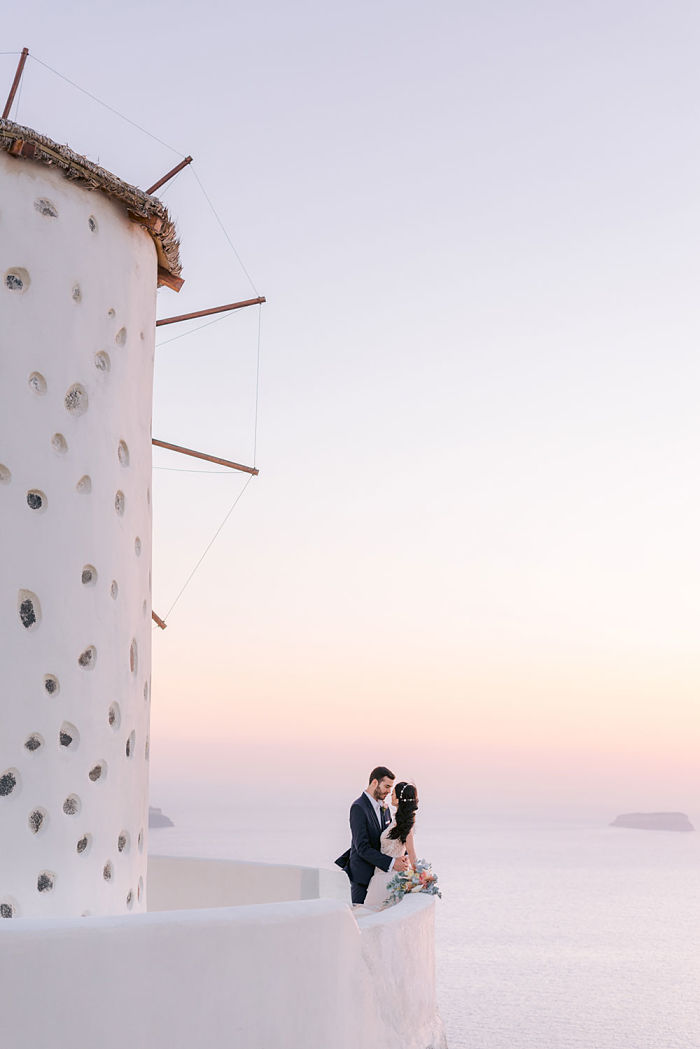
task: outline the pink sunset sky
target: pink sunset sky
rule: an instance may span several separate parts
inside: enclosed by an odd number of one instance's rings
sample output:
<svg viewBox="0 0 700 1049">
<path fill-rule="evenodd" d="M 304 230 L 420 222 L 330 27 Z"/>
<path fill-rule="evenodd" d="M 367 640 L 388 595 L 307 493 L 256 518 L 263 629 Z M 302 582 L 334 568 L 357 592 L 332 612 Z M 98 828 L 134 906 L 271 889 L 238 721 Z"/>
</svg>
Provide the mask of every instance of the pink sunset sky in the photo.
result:
<svg viewBox="0 0 700 1049">
<path fill-rule="evenodd" d="M 137 185 L 148 185 L 188 153 L 259 293 L 264 295 L 256 462 L 260 469 L 153 643 L 152 800 L 176 786 L 248 796 L 345 796 L 357 791 L 374 762 L 388 762 L 427 792 L 482 810 L 695 809 L 699 721 L 698 275 L 700 155 L 697 131 L 699 12 L 695 3 L 475 3 L 287 4 L 265 0 L 250 9 L 205 2 L 179 11 L 159 0 L 148 5 L 159 46 L 124 19 L 71 1 L 15 11 L 5 49 L 29 51 L 176 148 L 169 151 L 30 60 L 14 118 L 71 145 Z M 259 310 L 250 308 L 190 335 L 196 324 L 160 330 L 156 355 L 154 436 L 250 464 L 253 458 Z M 246 479 L 157 450 L 154 459 L 154 609 L 165 616 Z M 159 291 L 160 317 L 246 298 L 255 294 L 190 171 L 185 170 L 163 195 L 180 227 L 186 283 L 180 295 Z M 0 77 L 9 87 L 17 57 L 0 55 Z"/>
</svg>

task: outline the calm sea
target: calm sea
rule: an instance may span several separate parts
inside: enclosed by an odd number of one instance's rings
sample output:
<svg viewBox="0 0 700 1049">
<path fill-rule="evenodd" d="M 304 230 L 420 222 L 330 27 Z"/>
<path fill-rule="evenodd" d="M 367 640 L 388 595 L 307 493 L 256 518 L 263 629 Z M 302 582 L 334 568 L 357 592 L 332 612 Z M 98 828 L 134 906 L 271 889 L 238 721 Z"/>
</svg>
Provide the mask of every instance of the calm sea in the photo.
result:
<svg viewBox="0 0 700 1049">
<path fill-rule="evenodd" d="M 463 812 L 420 813 L 418 852 L 432 861 L 445 896 L 437 905 L 438 993 L 450 1049 L 700 1049 L 700 834 L 613 829 L 600 822 L 556 822 L 478 818 Z M 151 852 L 327 865 L 348 845 L 346 807 L 273 808 L 193 807 L 167 803 L 165 797 L 154 798 L 176 822 L 176 828 L 151 831 Z"/>
</svg>

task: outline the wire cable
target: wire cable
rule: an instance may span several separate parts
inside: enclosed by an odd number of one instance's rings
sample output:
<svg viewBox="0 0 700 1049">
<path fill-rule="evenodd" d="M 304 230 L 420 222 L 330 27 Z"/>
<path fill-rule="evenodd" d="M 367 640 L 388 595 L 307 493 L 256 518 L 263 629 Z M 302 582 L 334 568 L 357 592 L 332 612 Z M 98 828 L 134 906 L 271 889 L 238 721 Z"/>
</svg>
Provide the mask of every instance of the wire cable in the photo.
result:
<svg viewBox="0 0 700 1049">
<path fill-rule="evenodd" d="M 138 130 L 169 150 L 174 153 L 182 159 L 184 159 L 186 154 L 181 152 L 131 119 L 52 67 L 34 55 L 30 53 L 28 57 L 103 107 Z"/>
<path fill-rule="evenodd" d="M 194 163 L 189 166 L 212 212 L 227 241 L 244 273 L 257 297 L 259 297 L 259 292 L 240 256 L 224 224 L 214 206 L 196 170 Z"/>
<path fill-rule="evenodd" d="M 187 331 L 155 344 L 157 348 L 192 334 L 214 324 L 230 318 L 234 314 L 234 310 L 218 317 L 213 320 L 204 323 Z"/>
<path fill-rule="evenodd" d="M 227 522 L 249 485 L 254 475 L 250 475 L 246 482 L 234 501 L 214 535 L 190 573 L 178 594 L 163 619 L 165 623 L 186 589 Z"/>
</svg>

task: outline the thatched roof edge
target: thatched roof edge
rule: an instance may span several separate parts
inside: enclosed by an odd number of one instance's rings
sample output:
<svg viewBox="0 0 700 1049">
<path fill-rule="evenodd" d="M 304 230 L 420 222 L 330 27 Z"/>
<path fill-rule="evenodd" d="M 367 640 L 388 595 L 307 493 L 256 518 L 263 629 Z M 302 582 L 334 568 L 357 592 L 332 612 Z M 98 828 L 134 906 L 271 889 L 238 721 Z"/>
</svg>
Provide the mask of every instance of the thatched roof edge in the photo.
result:
<svg viewBox="0 0 700 1049">
<path fill-rule="evenodd" d="M 179 276 L 182 269 L 179 256 L 179 242 L 174 224 L 166 208 L 160 200 L 125 182 L 107 170 L 71 150 L 68 146 L 58 144 L 32 129 L 0 118 L 0 149 L 17 156 L 59 168 L 66 177 L 90 190 L 100 190 L 121 203 L 130 213 L 142 219 L 155 242 L 160 266 L 175 276 Z M 161 226 L 158 230 L 148 227 L 148 223 Z"/>
</svg>

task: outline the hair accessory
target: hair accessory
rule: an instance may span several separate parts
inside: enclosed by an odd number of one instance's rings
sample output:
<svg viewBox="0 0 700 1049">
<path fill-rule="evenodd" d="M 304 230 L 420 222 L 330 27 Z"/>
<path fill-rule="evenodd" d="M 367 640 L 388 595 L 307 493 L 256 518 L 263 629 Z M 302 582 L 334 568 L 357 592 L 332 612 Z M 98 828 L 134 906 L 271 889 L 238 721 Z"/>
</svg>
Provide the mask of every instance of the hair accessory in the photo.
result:
<svg viewBox="0 0 700 1049">
<path fill-rule="evenodd" d="M 408 784 L 408 783 L 403 786 L 399 795 L 398 794 L 398 799 L 400 802 L 404 800 L 404 794 L 407 788 L 411 788 L 414 792 L 414 798 L 405 800 L 415 800 L 415 795 L 416 789 L 414 784 Z"/>
</svg>

